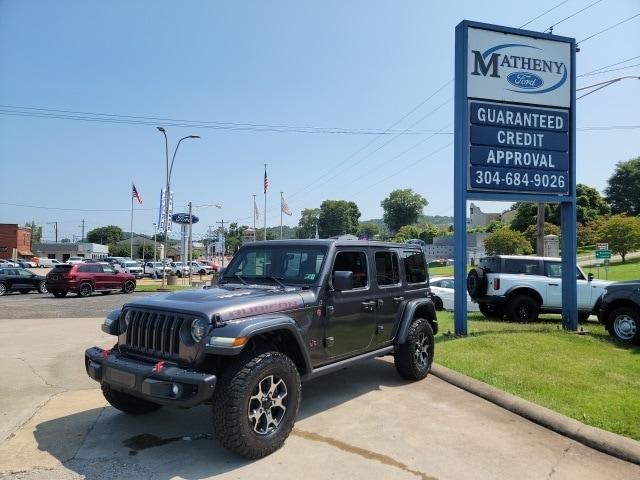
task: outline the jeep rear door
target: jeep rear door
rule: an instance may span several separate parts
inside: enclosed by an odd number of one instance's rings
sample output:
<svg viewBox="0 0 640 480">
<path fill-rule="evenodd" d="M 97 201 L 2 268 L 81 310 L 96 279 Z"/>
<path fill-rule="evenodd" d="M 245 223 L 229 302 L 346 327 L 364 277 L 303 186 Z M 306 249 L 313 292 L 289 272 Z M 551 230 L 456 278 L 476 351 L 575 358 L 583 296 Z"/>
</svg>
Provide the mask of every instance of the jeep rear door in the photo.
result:
<svg viewBox="0 0 640 480">
<path fill-rule="evenodd" d="M 375 293 L 371 287 L 370 273 L 371 269 L 368 259 L 368 248 L 357 249 L 343 249 L 337 251 L 331 271 L 332 276 L 334 271 L 353 271 L 353 289 L 339 292 L 335 290 L 328 292 L 327 299 L 325 339 L 325 347 L 328 358 L 343 357 L 366 350 L 370 345 L 374 336 L 375 324 Z"/>
<path fill-rule="evenodd" d="M 372 253 L 374 269 L 374 287 L 376 307 L 375 342 L 376 345 L 382 345 L 390 341 L 394 333 L 394 326 L 400 314 L 404 299 L 402 283 L 400 274 L 399 257 L 397 249 L 373 249 Z"/>
<path fill-rule="evenodd" d="M 412 250 L 403 250 L 401 253 L 402 260 L 401 273 L 403 275 L 404 293 L 403 295 L 405 302 L 416 298 L 427 298 L 429 285 L 428 280 L 428 276 L 425 257 L 422 251 Z"/>
</svg>

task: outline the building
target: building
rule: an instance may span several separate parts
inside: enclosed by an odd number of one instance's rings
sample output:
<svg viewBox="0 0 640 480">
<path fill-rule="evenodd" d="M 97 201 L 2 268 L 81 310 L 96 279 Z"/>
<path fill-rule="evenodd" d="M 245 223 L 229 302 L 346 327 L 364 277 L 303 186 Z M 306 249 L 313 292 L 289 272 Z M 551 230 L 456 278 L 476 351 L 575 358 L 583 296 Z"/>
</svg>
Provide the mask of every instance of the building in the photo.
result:
<svg viewBox="0 0 640 480">
<path fill-rule="evenodd" d="M 501 221 L 501 213 L 486 213 L 481 210 L 479 206 L 475 205 L 474 203 L 470 203 L 469 217 L 467 220 L 467 229 L 475 228 L 481 226 L 486 226 L 493 221 Z"/>
<path fill-rule="evenodd" d="M 29 259 L 35 255 L 31 249 L 31 229 L 26 227 L 21 227 L 17 224 L 0 224 L 0 258 L 5 258 L 9 259 L 16 258 L 22 258 Z"/>
<path fill-rule="evenodd" d="M 103 259 L 109 255 L 108 246 L 99 244 L 82 242 L 78 243 L 64 243 L 42 242 L 44 243 L 35 244 L 33 248 L 37 256 L 45 258 L 55 259 L 62 262 L 66 262 L 70 257 L 75 256 L 99 260 Z"/>
<path fill-rule="evenodd" d="M 435 260 L 448 260 L 454 258 L 454 236 L 437 236 L 433 238 L 433 243 L 425 246 L 424 249 L 426 258 L 430 261 Z M 478 259 L 486 255 L 486 251 L 484 245 L 484 241 L 488 235 L 486 232 L 479 232 L 475 233 L 467 233 L 467 263 L 476 264 Z"/>
<path fill-rule="evenodd" d="M 156 248 L 156 258 L 159 259 L 164 258 L 164 243 L 161 241 L 154 241 L 154 237 L 149 237 L 145 235 L 135 234 L 132 239 L 131 237 L 124 240 L 117 242 L 117 245 L 128 247 L 133 243 L 134 252 L 134 257 L 139 257 L 142 247 L 142 250 L 148 246 L 152 248 L 155 242 Z M 176 256 L 177 249 L 174 248 L 172 252 L 172 247 L 169 245 L 170 257 L 172 253 Z"/>
</svg>

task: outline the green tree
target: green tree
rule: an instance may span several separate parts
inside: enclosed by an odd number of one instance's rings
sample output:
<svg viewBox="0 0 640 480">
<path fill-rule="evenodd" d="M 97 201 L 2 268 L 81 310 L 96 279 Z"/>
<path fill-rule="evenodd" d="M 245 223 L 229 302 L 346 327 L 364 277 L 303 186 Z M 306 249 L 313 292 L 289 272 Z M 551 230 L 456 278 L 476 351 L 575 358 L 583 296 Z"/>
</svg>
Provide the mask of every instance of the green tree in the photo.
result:
<svg viewBox="0 0 640 480">
<path fill-rule="evenodd" d="M 422 196 L 411 189 L 399 189 L 391 192 L 381 203 L 384 212 L 383 217 L 384 221 L 392 232 L 396 232 L 403 226 L 417 223 L 418 218 L 424 208 L 428 205 L 428 201 Z"/>
<path fill-rule="evenodd" d="M 426 244 L 432 244 L 434 237 L 439 235 L 439 230 L 437 226 L 431 223 L 424 223 L 420 225 L 420 232 L 418 238 L 422 239 Z"/>
<path fill-rule="evenodd" d="M 487 226 L 485 230 L 488 233 L 492 233 L 500 229 L 505 228 L 509 228 L 509 224 L 506 222 L 496 220 L 492 220 Z"/>
<path fill-rule="evenodd" d="M 537 224 L 537 203 L 527 202 L 517 202 L 511 206 L 511 210 L 515 210 L 516 214 L 511 223 L 511 228 L 520 232 L 525 232 L 529 226 Z M 556 225 L 559 225 L 559 209 L 557 205 L 553 204 L 545 204 L 545 220 Z"/>
<path fill-rule="evenodd" d="M 371 222 L 360 222 L 358 229 L 358 237 L 365 237 L 368 239 L 374 239 L 374 237 L 379 236 L 381 232 L 379 227 L 377 223 Z"/>
<path fill-rule="evenodd" d="M 605 242 L 609 242 L 609 248 L 614 253 L 621 255 L 623 263 L 626 261 L 626 256 L 629 252 L 640 249 L 640 218 L 636 217 L 629 217 L 621 215 L 616 215 L 603 222 L 600 231 L 600 238 Z"/>
<path fill-rule="evenodd" d="M 636 216 L 640 214 L 640 157 L 617 163 L 614 173 L 608 180 L 608 185 L 604 192 L 609 203 L 614 214 L 627 214 Z"/>
<path fill-rule="evenodd" d="M 530 225 L 524 233 L 525 238 L 529 241 L 533 251 L 535 251 L 537 247 L 537 225 Z M 561 232 L 560 227 L 551 223 L 545 222 L 544 227 L 544 235 L 549 235 L 551 234 L 559 236 Z"/>
<path fill-rule="evenodd" d="M 321 204 L 318 222 L 319 233 L 322 238 L 326 238 L 346 234 L 357 234 L 359 222 L 358 221 L 361 214 L 356 204 L 352 201 L 336 200 L 326 200 Z"/>
<path fill-rule="evenodd" d="M 488 235 L 485 240 L 485 248 L 488 255 L 522 255 L 531 254 L 533 250 L 529 242 L 522 233 L 508 228 L 502 228 Z"/>
<path fill-rule="evenodd" d="M 110 256 L 117 256 L 128 257 L 131 253 L 130 249 L 130 245 L 129 245 L 110 244 L 108 250 L 109 248 L 109 252 Z M 94 242 L 97 243 L 99 242 Z"/>
<path fill-rule="evenodd" d="M 579 246 L 583 246 L 594 245 L 600 241 L 600 231 L 603 224 L 608 218 L 603 216 L 590 221 L 587 221 L 577 226 L 577 242 Z"/>
<path fill-rule="evenodd" d="M 581 224 L 594 220 L 599 217 L 610 214 L 611 208 L 607 202 L 595 188 L 582 184 L 578 184 L 576 187 L 576 192 L 577 200 L 576 204 L 577 210 L 577 222 Z"/>
<path fill-rule="evenodd" d="M 42 226 L 40 226 L 36 225 L 35 221 L 33 221 L 25 223 L 25 227 L 29 228 L 31 231 L 31 242 L 30 246 L 32 247 L 33 245 L 41 242 L 42 236 Z"/>
<path fill-rule="evenodd" d="M 123 240 L 124 240 L 124 235 L 123 231 L 120 227 L 113 225 L 108 226 L 96 228 L 88 232 L 86 236 L 88 242 L 102 244 L 106 244 L 111 245 Z"/>
<path fill-rule="evenodd" d="M 301 217 L 299 221 L 297 230 L 296 234 L 297 238 L 303 239 L 314 238 L 317 219 L 319 218 L 320 213 L 320 209 L 316 208 L 311 209 L 303 209 L 301 213 Z"/>
<path fill-rule="evenodd" d="M 136 259 L 143 259 L 148 260 L 154 258 L 154 250 L 153 243 L 142 245 L 134 246 L 134 255 Z M 128 252 L 123 256 L 128 256 L 130 252 Z"/>
<path fill-rule="evenodd" d="M 421 232 L 420 228 L 416 225 L 405 225 L 400 227 L 393 238 L 393 241 L 399 243 L 404 243 L 406 240 L 411 239 L 419 238 Z"/>
</svg>

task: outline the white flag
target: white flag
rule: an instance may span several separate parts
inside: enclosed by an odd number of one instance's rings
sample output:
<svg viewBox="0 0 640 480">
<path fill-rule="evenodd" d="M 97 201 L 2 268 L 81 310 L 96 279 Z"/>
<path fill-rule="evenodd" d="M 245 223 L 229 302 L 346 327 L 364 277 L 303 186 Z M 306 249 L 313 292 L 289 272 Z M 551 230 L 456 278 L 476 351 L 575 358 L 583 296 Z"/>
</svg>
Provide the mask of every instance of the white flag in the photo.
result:
<svg viewBox="0 0 640 480">
<path fill-rule="evenodd" d="M 281 197 L 281 208 L 282 212 L 289 216 L 292 216 L 292 213 L 287 203 L 284 198 L 285 197 Z"/>
<path fill-rule="evenodd" d="M 259 210 L 255 200 L 255 197 L 254 199 L 254 216 L 256 221 L 260 220 L 259 219 Z"/>
</svg>

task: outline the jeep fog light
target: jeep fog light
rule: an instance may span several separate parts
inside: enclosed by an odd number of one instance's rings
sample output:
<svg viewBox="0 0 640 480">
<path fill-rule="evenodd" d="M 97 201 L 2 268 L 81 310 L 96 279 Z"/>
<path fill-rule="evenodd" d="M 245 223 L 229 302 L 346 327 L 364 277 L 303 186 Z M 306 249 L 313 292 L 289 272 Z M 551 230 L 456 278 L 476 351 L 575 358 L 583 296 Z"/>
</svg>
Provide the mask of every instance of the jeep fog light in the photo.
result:
<svg viewBox="0 0 640 480">
<path fill-rule="evenodd" d="M 204 320 L 200 318 L 195 318 L 191 324 L 191 335 L 193 339 L 196 343 L 201 341 L 204 337 L 206 324 Z"/>
</svg>

